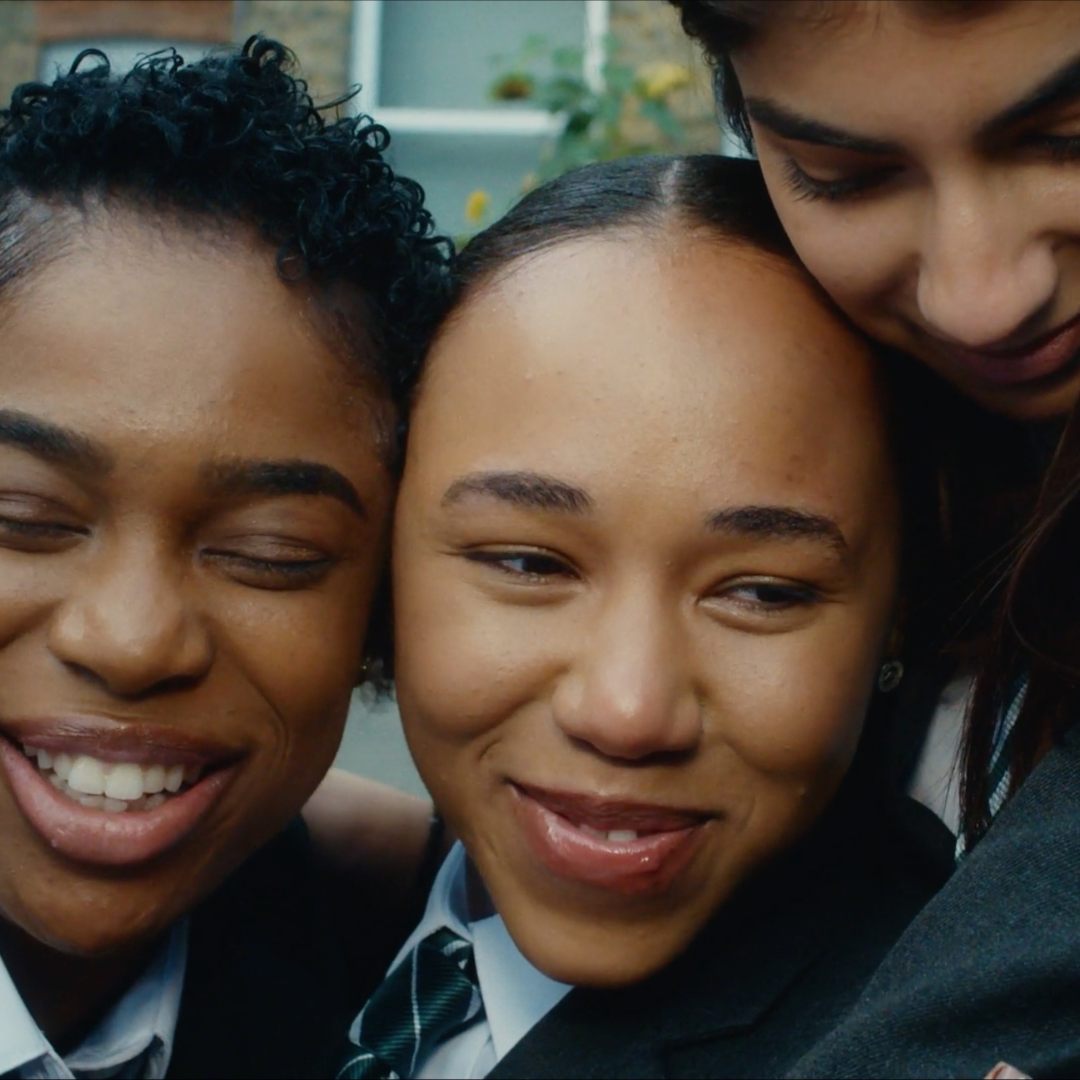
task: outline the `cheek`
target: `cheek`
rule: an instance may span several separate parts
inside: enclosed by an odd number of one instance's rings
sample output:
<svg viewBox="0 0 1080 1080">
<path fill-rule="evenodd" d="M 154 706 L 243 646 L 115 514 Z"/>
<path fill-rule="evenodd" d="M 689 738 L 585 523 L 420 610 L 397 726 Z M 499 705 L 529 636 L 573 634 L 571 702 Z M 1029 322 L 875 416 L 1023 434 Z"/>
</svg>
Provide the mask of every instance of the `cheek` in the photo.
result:
<svg viewBox="0 0 1080 1080">
<path fill-rule="evenodd" d="M 222 632 L 223 643 L 250 684 L 271 707 L 278 720 L 276 737 L 268 728 L 259 728 L 264 750 L 289 763 L 287 783 L 300 771 L 298 782 L 305 783 L 308 773 L 333 757 L 360 669 L 374 584 L 367 572 L 344 574 L 317 593 L 267 593 L 249 598 L 241 609 L 230 611 L 228 626 Z M 300 768 L 299 757 L 312 768 Z M 219 622 L 226 613 L 218 611 Z"/>
<path fill-rule="evenodd" d="M 429 739 L 462 744 L 486 735 L 544 689 L 552 664 L 552 636 L 543 631 L 548 622 L 538 610 L 517 608 L 494 601 L 470 580 L 456 558 L 433 554 L 412 554 L 404 545 L 395 561 L 396 686 L 409 745 Z"/>
<path fill-rule="evenodd" d="M 761 166 L 775 209 L 801 261 L 835 302 L 864 329 L 876 328 L 891 317 L 889 298 L 904 282 L 913 263 L 912 228 L 902 205 L 897 200 L 872 207 L 858 203 L 845 207 L 826 202 L 796 197 L 785 178 L 781 156 L 762 147 Z"/>
<path fill-rule="evenodd" d="M 860 736 L 876 670 L 877 636 L 871 633 L 849 638 L 846 648 L 835 649 L 836 635 L 823 626 L 807 633 L 747 639 L 739 644 L 738 663 L 727 669 L 737 674 L 722 691 L 721 715 L 724 739 L 748 769 L 761 777 L 802 788 L 837 776 L 848 765 Z M 833 647 L 821 648 L 824 641 Z"/>
</svg>

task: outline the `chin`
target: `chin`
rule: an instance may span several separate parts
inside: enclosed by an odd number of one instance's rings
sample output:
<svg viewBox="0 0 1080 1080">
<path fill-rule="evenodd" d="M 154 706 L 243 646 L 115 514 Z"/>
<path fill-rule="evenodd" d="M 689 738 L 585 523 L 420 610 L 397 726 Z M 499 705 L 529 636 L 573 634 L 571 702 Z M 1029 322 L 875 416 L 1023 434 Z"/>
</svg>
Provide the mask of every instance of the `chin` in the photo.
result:
<svg viewBox="0 0 1080 1080">
<path fill-rule="evenodd" d="M 596 917 L 569 920 L 561 913 L 522 911 L 517 917 L 504 918 L 509 932 L 530 963 L 550 978 L 566 984 L 599 989 L 614 989 L 639 983 L 660 971 L 687 949 L 701 927 L 681 924 L 672 927 L 670 917 L 659 923 L 647 920 L 598 924 Z"/>
<path fill-rule="evenodd" d="M 1054 392 L 1029 396 L 1023 395 L 968 394 L 990 412 L 1018 422 L 1035 422 L 1067 419 L 1080 397 L 1080 385 L 1069 385 Z"/>
<path fill-rule="evenodd" d="M 61 909 L 38 910 L 35 920 L 18 922 L 22 930 L 47 947 L 61 954 L 88 960 L 106 959 L 140 949 L 166 931 L 176 920 L 172 913 L 161 912 L 100 896 L 83 905 Z"/>
</svg>

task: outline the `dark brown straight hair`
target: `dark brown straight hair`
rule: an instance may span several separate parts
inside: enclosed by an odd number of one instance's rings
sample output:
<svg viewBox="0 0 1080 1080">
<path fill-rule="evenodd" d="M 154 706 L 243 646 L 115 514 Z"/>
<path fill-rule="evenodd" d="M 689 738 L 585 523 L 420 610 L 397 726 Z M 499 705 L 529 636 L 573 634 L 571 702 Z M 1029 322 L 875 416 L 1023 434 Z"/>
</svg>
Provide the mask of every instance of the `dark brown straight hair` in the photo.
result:
<svg viewBox="0 0 1080 1080">
<path fill-rule="evenodd" d="M 1027 439 L 1006 422 L 983 412 L 915 361 L 878 346 L 876 350 L 885 370 L 904 508 L 905 662 L 934 658 L 954 638 L 971 639 L 987 622 L 980 600 L 989 580 L 1000 580 L 1002 536 L 1013 535 L 1018 514 L 1015 493 L 1029 490 L 1034 456 Z M 467 299 L 522 258 L 574 238 L 636 228 L 667 230 L 680 226 L 709 229 L 718 236 L 798 262 L 774 210 L 757 163 L 711 155 L 627 159 L 586 166 L 539 187 L 520 201 L 506 216 L 473 239 L 459 255 L 454 274 L 454 297 L 445 319 L 450 320 Z"/>
<path fill-rule="evenodd" d="M 969 847 L 983 835 L 991 822 L 991 768 L 1001 740 L 1001 718 L 1026 680 L 1027 690 L 1008 745 L 1009 793 L 1020 786 L 1043 755 L 1073 723 L 1080 707 L 1080 423 L 1075 410 L 1043 479 L 1039 451 L 1018 425 L 975 416 L 974 407 L 956 397 L 952 406 L 961 435 L 945 450 L 945 468 L 955 472 L 950 489 L 952 526 L 966 532 L 968 539 L 953 548 L 962 559 L 952 561 L 959 578 L 947 592 L 962 605 L 945 614 L 945 640 L 978 663 L 976 689 L 966 728 L 961 789 L 962 827 Z M 751 149 L 752 139 L 742 94 L 730 57 L 781 18 L 797 16 L 824 19 L 840 14 L 843 9 L 827 0 L 668 0 L 678 9 L 684 30 L 701 44 L 714 70 L 717 96 L 731 130 Z M 988 0 L 906 0 L 904 11 L 923 18 L 965 19 L 988 13 L 1000 4 Z"/>
<path fill-rule="evenodd" d="M 838 4 L 833 0 L 668 0 L 678 10 L 683 30 L 693 39 L 700 43 L 714 72 L 714 90 L 728 127 L 748 150 L 754 147 L 742 92 L 730 57 L 769 26 L 786 17 L 829 19 L 851 6 L 850 0 Z M 929 19 L 962 19 L 978 15 L 995 7 L 994 0 L 897 0 L 903 3 L 906 12 Z"/>
</svg>

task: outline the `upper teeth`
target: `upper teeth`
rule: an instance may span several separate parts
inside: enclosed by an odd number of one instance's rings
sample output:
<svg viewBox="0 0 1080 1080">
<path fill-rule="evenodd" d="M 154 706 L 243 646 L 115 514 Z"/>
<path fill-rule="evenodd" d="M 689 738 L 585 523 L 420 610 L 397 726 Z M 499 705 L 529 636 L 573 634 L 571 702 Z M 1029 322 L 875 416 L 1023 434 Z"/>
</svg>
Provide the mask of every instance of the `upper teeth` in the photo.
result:
<svg viewBox="0 0 1080 1080">
<path fill-rule="evenodd" d="M 584 831 L 598 838 L 614 842 L 624 842 L 636 840 L 640 834 L 637 831 L 628 829 L 621 829 L 606 831 L 593 828 L 582 824 L 580 828 Z"/>
<path fill-rule="evenodd" d="M 165 797 L 162 793 L 176 793 L 184 783 L 193 784 L 199 779 L 201 768 L 196 766 L 150 764 L 144 765 L 134 762 L 107 762 L 85 754 L 73 755 L 62 753 L 54 754 L 27 745 L 24 750 L 30 758 L 35 758 L 40 769 L 54 774 L 51 778 L 56 786 L 75 797 L 84 796 L 94 800 L 101 797 L 104 803 L 124 802 L 124 807 L 105 806 L 109 809 L 121 809 L 144 796 L 159 796 L 155 804 Z"/>
</svg>

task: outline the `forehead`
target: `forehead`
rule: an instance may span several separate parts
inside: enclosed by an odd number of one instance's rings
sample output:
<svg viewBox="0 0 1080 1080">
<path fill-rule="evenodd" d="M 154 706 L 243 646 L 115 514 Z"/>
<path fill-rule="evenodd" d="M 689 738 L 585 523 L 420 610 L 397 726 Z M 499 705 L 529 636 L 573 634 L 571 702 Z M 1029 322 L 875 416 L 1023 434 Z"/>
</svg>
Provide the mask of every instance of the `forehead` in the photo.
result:
<svg viewBox="0 0 1080 1080">
<path fill-rule="evenodd" d="M 683 230 L 678 235 L 575 241 L 524 260 L 508 274 L 470 299 L 433 349 L 416 413 L 412 441 L 423 468 L 446 475 L 469 468 L 539 468 L 587 483 L 680 489 L 735 485 L 729 496 L 760 499 L 766 479 L 786 490 L 813 481 L 838 493 L 863 488 L 861 472 L 881 467 L 884 427 L 872 360 L 799 271 L 778 258 Z"/>
<path fill-rule="evenodd" d="M 1050 0 L 944 6 L 937 12 L 928 4 L 909 4 L 900 0 L 864 0 L 858 3 L 790 3 L 788 16 L 768 19 L 760 33 L 733 57 L 743 92 L 749 97 L 768 97 L 813 115 L 826 110 L 830 123 L 857 125 L 860 133 L 885 135 L 909 127 L 916 133 L 950 127 L 969 113 L 968 122 L 973 124 L 1002 109 L 1080 52 L 1080 5 Z"/>
<path fill-rule="evenodd" d="M 6 405 L 114 441 L 129 438 L 146 445 L 194 438 L 222 442 L 230 453 L 259 452 L 258 441 L 277 440 L 276 454 L 287 453 L 298 436 L 310 444 L 313 433 L 346 428 L 375 440 L 378 397 L 351 383 L 347 363 L 320 332 L 310 293 L 279 280 L 272 248 L 253 237 L 209 238 L 182 225 L 119 214 L 89 222 L 59 256 L 28 274 L 0 301 L 0 335 L 5 347 L 0 382 Z"/>
</svg>

